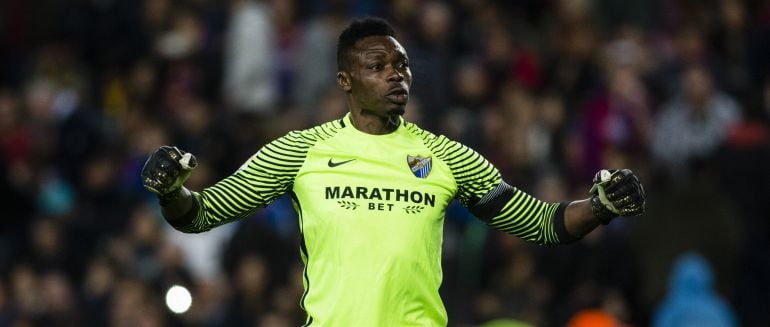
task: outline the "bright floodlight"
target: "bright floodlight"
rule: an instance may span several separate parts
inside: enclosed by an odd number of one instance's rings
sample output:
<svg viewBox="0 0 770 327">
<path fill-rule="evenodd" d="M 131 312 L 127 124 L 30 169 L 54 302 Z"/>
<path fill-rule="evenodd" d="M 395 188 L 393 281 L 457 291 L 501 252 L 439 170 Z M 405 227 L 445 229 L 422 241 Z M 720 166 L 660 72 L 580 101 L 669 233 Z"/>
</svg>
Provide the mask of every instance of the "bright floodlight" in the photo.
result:
<svg viewBox="0 0 770 327">
<path fill-rule="evenodd" d="M 190 307 L 192 303 L 192 299 L 191 294 L 185 287 L 177 285 L 173 285 L 167 292 L 165 298 L 167 307 L 173 312 L 177 314 L 181 314 L 187 311 Z"/>
</svg>

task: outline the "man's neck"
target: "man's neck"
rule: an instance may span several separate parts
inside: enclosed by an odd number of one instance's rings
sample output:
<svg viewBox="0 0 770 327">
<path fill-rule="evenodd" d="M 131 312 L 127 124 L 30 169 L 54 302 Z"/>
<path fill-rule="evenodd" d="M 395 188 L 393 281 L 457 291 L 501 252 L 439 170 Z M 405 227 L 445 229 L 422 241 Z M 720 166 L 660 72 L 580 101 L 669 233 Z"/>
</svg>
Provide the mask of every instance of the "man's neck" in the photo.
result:
<svg viewBox="0 0 770 327">
<path fill-rule="evenodd" d="M 400 124 L 400 116 L 396 114 L 388 116 L 378 116 L 366 110 L 351 110 L 351 121 L 355 128 L 367 134 L 380 135 L 388 134 L 396 130 Z"/>
</svg>

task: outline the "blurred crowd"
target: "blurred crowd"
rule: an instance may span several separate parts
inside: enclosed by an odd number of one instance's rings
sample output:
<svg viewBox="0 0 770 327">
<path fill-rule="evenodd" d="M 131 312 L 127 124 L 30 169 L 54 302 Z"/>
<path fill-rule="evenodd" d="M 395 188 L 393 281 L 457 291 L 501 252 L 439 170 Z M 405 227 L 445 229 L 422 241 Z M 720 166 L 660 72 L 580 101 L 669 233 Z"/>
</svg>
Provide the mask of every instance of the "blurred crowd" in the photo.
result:
<svg viewBox="0 0 770 327">
<path fill-rule="evenodd" d="M 180 234 L 163 221 L 156 198 L 142 188 L 138 175 L 147 156 L 160 145 L 173 144 L 196 155 L 200 163 L 187 185 L 197 191 L 232 173 L 263 144 L 285 133 L 339 117 L 348 110 L 335 82 L 336 36 L 353 17 L 374 15 L 388 18 L 410 57 L 414 78 L 406 119 L 474 147 L 496 165 L 509 183 L 550 202 L 587 197 L 592 175 L 602 167 L 630 167 L 643 179 L 649 201 L 645 216 L 617 219 L 570 246 L 538 247 L 490 229 L 455 202 L 447 212 L 444 241 L 444 281 L 441 291 L 452 326 L 597 326 L 770 325 L 770 0 L 530 0 L 508 1 L 472 0 L 336 0 L 314 1 L 284 0 L 139 0 L 3 0 L 0 9 L 0 326 L 293 326 L 305 320 L 298 303 L 303 291 L 296 216 L 286 197 L 248 218 L 199 235 Z M 166 309 L 164 294 L 171 285 L 183 285 L 192 291 L 193 307 L 182 315 Z"/>
</svg>

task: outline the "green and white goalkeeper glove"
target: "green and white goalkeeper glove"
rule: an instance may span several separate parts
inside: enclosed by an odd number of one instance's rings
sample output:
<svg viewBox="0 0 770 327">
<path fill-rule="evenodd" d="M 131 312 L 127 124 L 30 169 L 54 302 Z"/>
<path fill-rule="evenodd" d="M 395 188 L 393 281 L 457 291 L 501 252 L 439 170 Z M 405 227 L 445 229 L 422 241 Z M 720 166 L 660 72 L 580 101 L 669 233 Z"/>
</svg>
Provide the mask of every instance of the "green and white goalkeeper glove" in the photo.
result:
<svg viewBox="0 0 770 327">
<path fill-rule="evenodd" d="M 197 165 L 197 160 L 192 154 L 181 150 L 174 146 L 160 146 L 148 159 L 145 163 L 141 173 L 141 177 L 143 186 L 150 191 L 158 195 L 162 203 L 179 190 L 189 177 L 192 171 Z"/>
<path fill-rule="evenodd" d="M 592 195 L 591 200 L 592 209 L 595 216 L 601 223 L 606 225 L 614 218 L 618 216 L 634 216 L 641 215 L 645 209 L 646 196 L 643 187 L 638 178 L 630 169 L 621 169 L 619 170 L 600 170 L 595 176 L 593 180 L 593 185 L 590 191 Z"/>
</svg>

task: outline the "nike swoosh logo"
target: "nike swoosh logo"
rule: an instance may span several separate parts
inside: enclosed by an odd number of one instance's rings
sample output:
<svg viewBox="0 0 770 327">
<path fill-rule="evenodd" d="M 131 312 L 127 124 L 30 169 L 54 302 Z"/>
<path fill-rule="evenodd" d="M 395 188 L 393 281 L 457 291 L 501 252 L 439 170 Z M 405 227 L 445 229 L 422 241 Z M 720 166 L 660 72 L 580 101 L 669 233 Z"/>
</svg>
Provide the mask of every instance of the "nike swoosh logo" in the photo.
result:
<svg viewBox="0 0 770 327">
<path fill-rule="evenodd" d="M 356 159 L 352 159 L 344 161 L 337 162 L 333 162 L 331 158 L 330 158 L 328 162 L 328 166 L 333 168 L 355 160 Z"/>
</svg>

